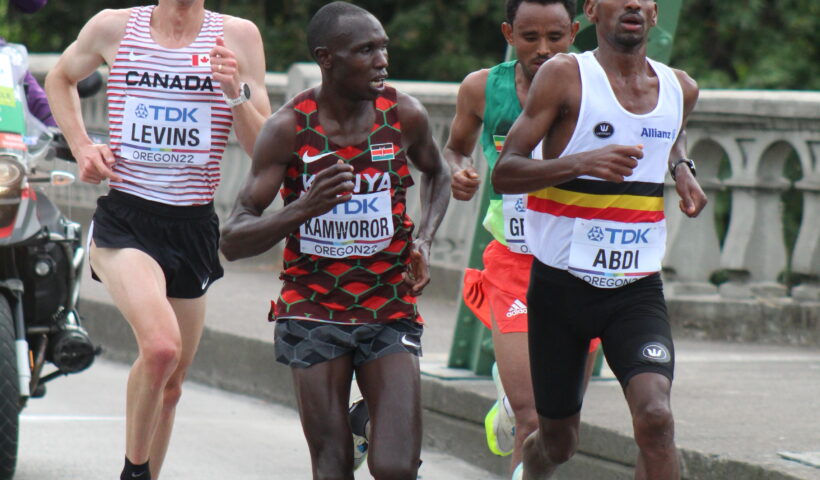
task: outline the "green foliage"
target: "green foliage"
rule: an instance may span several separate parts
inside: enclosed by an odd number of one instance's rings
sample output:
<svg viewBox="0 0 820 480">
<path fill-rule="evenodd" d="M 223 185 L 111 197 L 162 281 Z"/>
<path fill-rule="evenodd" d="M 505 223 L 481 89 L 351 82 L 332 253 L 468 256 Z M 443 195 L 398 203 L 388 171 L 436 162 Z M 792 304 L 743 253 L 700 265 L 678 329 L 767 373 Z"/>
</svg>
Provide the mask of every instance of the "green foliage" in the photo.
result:
<svg viewBox="0 0 820 480">
<path fill-rule="evenodd" d="M 820 89 L 820 0 L 684 0 L 671 64 L 686 70 L 706 88 Z M 357 4 L 372 12 L 382 21 L 391 40 L 391 76 L 395 78 L 447 81 L 459 81 L 470 71 L 495 64 L 503 59 L 505 43 L 500 33 L 500 24 L 504 17 L 504 0 L 355 0 Z M 305 28 L 310 17 L 327 0 L 206 0 L 207 8 L 253 20 L 259 26 L 265 45 L 268 71 L 284 71 L 295 61 L 311 61 L 305 42 Z M 60 52 L 73 41 L 85 21 L 103 8 L 123 8 L 146 3 L 151 0 L 53 0 L 37 14 L 28 16 L 7 10 L 8 0 L 0 0 L 0 36 L 26 44 L 32 52 Z"/>
<path fill-rule="evenodd" d="M 685 0 L 676 37 L 672 64 L 687 71 L 704 88 L 733 88 L 815 90 L 820 89 L 820 1 L 810 0 Z"/>
</svg>

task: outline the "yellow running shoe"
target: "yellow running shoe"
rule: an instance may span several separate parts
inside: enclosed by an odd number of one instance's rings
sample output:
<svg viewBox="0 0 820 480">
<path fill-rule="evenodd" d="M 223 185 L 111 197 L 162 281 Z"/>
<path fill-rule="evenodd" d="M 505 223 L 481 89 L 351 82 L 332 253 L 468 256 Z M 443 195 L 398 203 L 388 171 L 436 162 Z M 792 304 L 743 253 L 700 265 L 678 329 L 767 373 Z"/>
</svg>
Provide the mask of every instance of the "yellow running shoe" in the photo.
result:
<svg viewBox="0 0 820 480">
<path fill-rule="evenodd" d="M 494 363 L 492 370 L 492 378 L 497 390 L 497 400 L 487 414 L 484 423 L 488 446 L 491 452 L 500 456 L 505 456 L 509 455 L 513 452 L 515 441 L 515 419 L 510 407 L 498 373 L 497 365 Z"/>
</svg>

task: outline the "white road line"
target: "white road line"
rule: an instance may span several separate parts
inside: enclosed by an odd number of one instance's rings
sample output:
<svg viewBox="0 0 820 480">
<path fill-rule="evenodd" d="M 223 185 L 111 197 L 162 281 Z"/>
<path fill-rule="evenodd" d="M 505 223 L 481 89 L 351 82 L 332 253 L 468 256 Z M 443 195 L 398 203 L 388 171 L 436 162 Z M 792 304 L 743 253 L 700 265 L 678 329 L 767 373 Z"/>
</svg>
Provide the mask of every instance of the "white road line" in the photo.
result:
<svg viewBox="0 0 820 480">
<path fill-rule="evenodd" d="M 124 422 L 125 418 L 122 416 L 92 416 L 70 415 L 30 415 L 24 414 L 19 418 L 25 422 L 67 422 L 71 421 L 82 422 Z"/>
</svg>

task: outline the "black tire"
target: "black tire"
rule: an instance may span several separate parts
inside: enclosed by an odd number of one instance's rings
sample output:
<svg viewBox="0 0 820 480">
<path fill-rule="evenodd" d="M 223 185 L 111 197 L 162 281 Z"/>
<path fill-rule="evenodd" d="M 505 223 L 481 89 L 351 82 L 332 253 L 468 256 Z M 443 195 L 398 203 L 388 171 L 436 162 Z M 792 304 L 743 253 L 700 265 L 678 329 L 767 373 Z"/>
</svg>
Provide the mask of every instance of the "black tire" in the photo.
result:
<svg viewBox="0 0 820 480">
<path fill-rule="evenodd" d="M 0 480 L 11 480 L 14 475 L 17 457 L 18 445 L 20 402 L 19 393 L 15 346 L 14 321 L 9 304 L 5 296 L 0 292 Z"/>
</svg>

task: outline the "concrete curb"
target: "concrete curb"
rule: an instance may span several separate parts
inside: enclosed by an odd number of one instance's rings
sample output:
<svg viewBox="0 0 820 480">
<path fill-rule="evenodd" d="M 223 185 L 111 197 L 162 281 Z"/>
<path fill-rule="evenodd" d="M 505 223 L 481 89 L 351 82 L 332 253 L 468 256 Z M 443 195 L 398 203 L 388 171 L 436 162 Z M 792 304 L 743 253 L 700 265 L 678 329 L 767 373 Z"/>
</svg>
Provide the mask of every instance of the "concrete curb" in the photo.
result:
<svg viewBox="0 0 820 480">
<path fill-rule="evenodd" d="M 728 299 L 714 295 L 684 295 L 667 298 L 670 320 L 676 329 L 676 333 L 688 338 L 750 343 L 761 342 L 771 344 L 806 346 L 820 346 L 820 302 L 800 302 L 787 298 Z"/>
<path fill-rule="evenodd" d="M 442 379 L 439 373 L 444 366 L 422 363 L 422 394 L 425 446 L 459 458 L 496 474 L 506 476 L 510 460 L 489 453 L 486 447 L 483 423 L 484 415 L 494 400 L 494 388 L 488 379 L 459 371 L 459 378 L 452 380 Z M 196 359 L 189 372 L 189 379 L 204 384 L 290 406 L 295 406 L 290 371 L 275 361 L 272 341 L 265 341 L 217 331 L 206 327 Z M 631 438 L 609 429 L 583 422 L 578 454 L 558 471 L 556 479 L 628 480 L 633 478 L 637 448 Z M 82 299 L 81 309 L 86 327 L 95 343 L 102 345 L 104 357 L 121 362 L 132 362 L 136 356 L 136 346 L 130 328 L 112 304 Z M 680 447 L 683 478 L 693 480 L 797 480 L 801 478 L 766 468 Z"/>
</svg>

